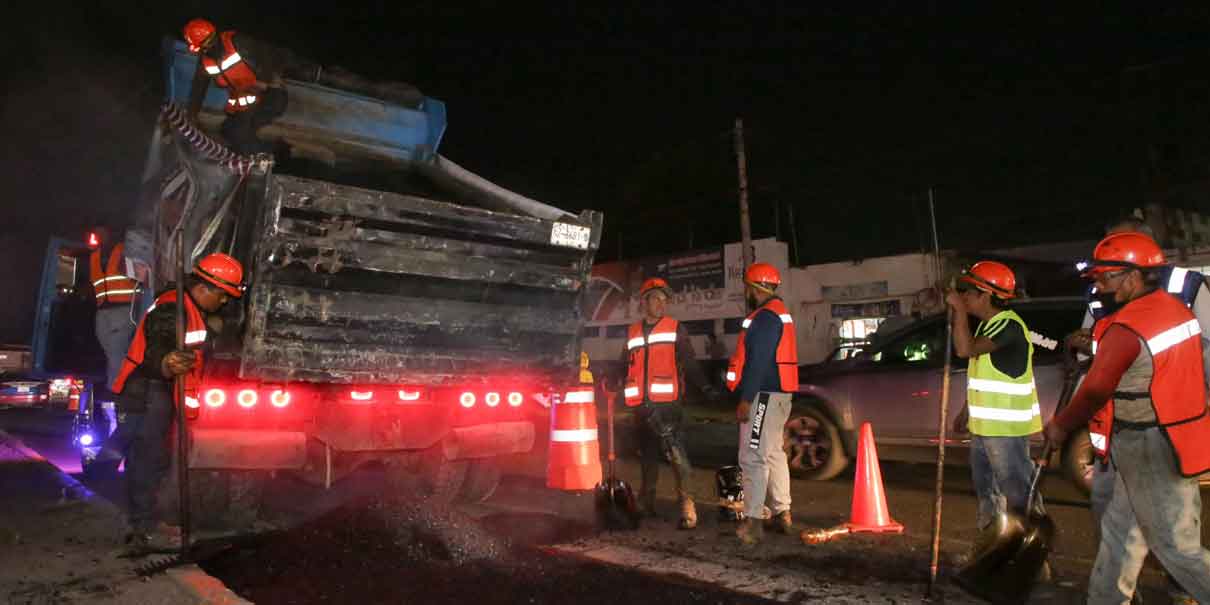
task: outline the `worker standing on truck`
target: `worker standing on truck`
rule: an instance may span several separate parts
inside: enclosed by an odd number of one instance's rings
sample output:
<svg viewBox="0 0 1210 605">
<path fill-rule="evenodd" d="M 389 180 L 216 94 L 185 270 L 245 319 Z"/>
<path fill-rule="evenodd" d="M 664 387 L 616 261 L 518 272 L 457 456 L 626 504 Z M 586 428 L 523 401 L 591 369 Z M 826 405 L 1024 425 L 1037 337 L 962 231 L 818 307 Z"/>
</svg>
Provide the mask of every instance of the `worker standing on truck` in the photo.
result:
<svg viewBox="0 0 1210 605">
<path fill-rule="evenodd" d="M 1091 427 L 1102 432 L 1114 472 L 1114 485 L 1100 522 L 1101 538 L 1090 582 L 1088 603 L 1121 603 L 1130 601 L 1148 548 L 1184 590 L 1199 602 L 1210 602 L 1210 552 L 1202 547 L 1198 525 L 1202 506 L 1196 475 L 1210 469 L 1210 419 L 1207 415 L 1205 372 L 1200 322 L 1180 299 L 1163 290 L 1167 263 L 1159 246 L 1142 232 L 1111 233 L 1098 244 L 1083 276 L 1092 280 L 1098 292 L 1113 294 L 1111 313 L 1095 323 L 1091 348 L 1095 353 L 1090 371 L 1068 407 L 1045 427 L 1047 438 L 1061 444 L 1069 432 L 1090 422 L 1100 410 L 1111 406 L 1112 415 Z"/>
<path fill-rule="evenodd" d="M 227 30 L 220 33 L 209 20 L 198 18 L 190 21 L 183 27 L 183 36 L 190 52 L 200 55 L 202 67 L 218 86 L 227 89 L 228 97 L 225 108 L 227 116 L 220 130 L 230 147 L 238 154 L 271 153 L 273 149 L 257 137 L 257 131 L 282 115 L 287 108 L 288 100 L 283 78 L 288 77 L 307 82 L 314 82 L 372 96 L 412 108 L 420 107 L 424 97 L 414 86 L 403 82 L 374 82 L 339 67 L 328 68 L 300 56 L 288 49 L 272 45 L 243 33 Z M 191 93 L 192 100 L 199 104 L 207 87 L 195 86 Z"/>
<path fill-rule="evenodd" d="M 970 453 L 971 473 L 978 499 L 976 520 L 980 534 L 1001 513 L 1026 510 L 1034 464 L 1030 456 L 1029 437 L 1042 429 L 1040 410 L 1032 363 L 1033 350 L 1027 326 L 1018 314 L 1006 307 L 1015 296 L 1016 281 L 1014 272 L 1003 263 L 981 260 L 962 273 L 955 290 L 947 292 L 946 301 L 953 309 L 953 338 L 955 355 L 969 359 L 967 381 L 967 402 L 955 420 L 955 431 L 972 433 Z M 974 331 L 970 330 L 968 314 L 980 320 Z"/>
<path fill-rule="evenodd" d="M 1090 493 L 1090 505 L 1095 527 L 1099 529 L 1106 509 L 1112 498 L 1116 479 L 1116 472 L 1108 456 L 1108 445 L 1113 414 L 1112 402 L 1095 413 L 1089 423 L 1089 438 L 1093 453 Z M 1210 294 L 1207 290 L 1204 276 L 1196 271 L 1168 265 L 1156 269 L 1159 282 L 1168 293 L 1178 298 L 1193 311 L 1201 329 L 1204 381 L 1210 386 L 1210 364 L 1206 363 L 1206 356 L 1210 354 Z M 1091 348 L 1093 327 L 1122 306 L 1114 301 L 1114 293 L 1099 292 L 1091 283 L 1087 294 L 1088 308 L 1080 330 L 1068 337 L 1068 346 L 1077 353 L 1089 357 L 1094 353 Z M 1139 233 L 1154 239 L 1151 229 L 1145 222 L 1133 216 L 1127 216 L 1107 225 L 1106 235 L 1117 233 Z M 1165 571 L 1169 596 L 1173 604 L 1190 605 L 1196 603 L 1171 575 Z M 1125 532 L 1127 544 L 1146 544 L 1136 522 Z M 1133 549 L 1128 546 L 1124 556 L 1146 556 L 1146 550 Z M 1136 590 L 1132 602 L 1142 602 Z"/>
<path fill-rule="evenodd" d="M 623 361 L 627 369 L 623 392 L 625 404 L 635 409 L 637 438 L 641 452 L 641 477 L 639 504 L 645 514 L 654 515 L 656 494 L 661 458 L 667 458 L 672 464 L 680 510 L 679 529 L 694 529 L 697 524 L 696 508 L 690 489 L 691 467 L 684 441 L 682 402 L 687 372 L 693 384 L 709 399 L 717 396 L 717 391 L 708 381 L 695 356 L 691 341 L 684 326 L 665 314 L 671 292 L 666 280 L 651 277 L 642 284 L 639 295 L 644 317 L 630 326 Z"/>
<path fill-rule="evenodd" d="M 744 545 L 754 545 L 761 540 L 763 533 L 763 513 L 766 501 L 773 515 L 772 522 L 776 530 L 788 534 L 792 532 L 790 478 L 787 458 L 783 448 L 784 426 L 791 412 L 792 398 L 798 387 L 798 362 L 795 331 L 792 317 L 776 291 L 781 283 L 779 271 L 768 263 L 756 263 L 747 268 L 744 277 L 746 301 L 751 312 L 744 321 L 726 375 L 726 387 L 740 396 L 736 417 L 740 421 L 738 461 L 742 471 L 745 500 L 745 519 L 737 526 L 736 535 Z"/>
<path fill-rule="evenodd" d="M 208 340 L 207 315 L 216 313 L 232 298 L 240 298 L 244 290 L 242 264 L 226 254 L 215 253 L 202 258 L 186 278 L 185 291 L 186 330 L 184 339 L 186 350 L 177 350 L 176 290 L 172 287 L 159 295 L 140 321 L 113 388 L 118 397 L 119 429 L 127 435 L 127 489 L 130 532 L 126 539 L 133 551 L 177 550 L 180 546 L 179 530 L 165 524 L 155 522 L 154 513 L 157 490 L 171 463 L 170 431 L 175 415 L 174 379 L 181 376 L 185 380 L 186 404 L 190 407 L 198 407 L 197 393 L 204 363 L 204 349 Z"/>
<path fill-rule="evenodd" d="M 124 447 L 120 444 L 111 444 L 109 437 L 117 427 L 114 400 L 110 388 L 120 369 L 134 331 L 133 306 L 139 294 L 139 283 L 134 279 L 126 261 L 123 242 L 112 240 L 109 229 L 98 225 L 88 236 L 88 244 L 92 251 L 89 258 L 89 278 L 93 287 L 96 306 L 95 333 L 106 359 L 106 384 L 93 386 L 93 409 L 103 414 L 107 425 L 102 439 L 105 443 L 98 461 L 112 466 L 115 471 L 122 457 L 105 456 Z"/>
</svg>

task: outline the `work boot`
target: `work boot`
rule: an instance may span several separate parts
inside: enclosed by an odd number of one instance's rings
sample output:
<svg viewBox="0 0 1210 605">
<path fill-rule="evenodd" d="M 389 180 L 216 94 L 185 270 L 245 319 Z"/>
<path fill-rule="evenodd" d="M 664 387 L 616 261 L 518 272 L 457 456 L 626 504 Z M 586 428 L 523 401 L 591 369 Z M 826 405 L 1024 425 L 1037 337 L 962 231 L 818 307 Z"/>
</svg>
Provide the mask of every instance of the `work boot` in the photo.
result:
<svg viewBox="0 0 1210 605">
<path fill-rule="evenodd" d="M 755 546 L 763 539 L 763 523 L 761 519 L 746 518 L 738 523 L 735 533 L 743 546 Z"/>
<path fill-rule="evenodd" d="M 693 499 L 688 496 L 683 496 L 680 501 L 681 514 L 678 526 L 679 529 L 694 529 L 697 525 L 697 517 L 695 505 Z"/>
<path fill-rule="evenodd" d="M 793 522 L 791 513 L 788 509 L 774 515 L 771 520 L 771 525 L 774 530 L 785 535 L 791 535 L 793 532 Z"/>
</svg>

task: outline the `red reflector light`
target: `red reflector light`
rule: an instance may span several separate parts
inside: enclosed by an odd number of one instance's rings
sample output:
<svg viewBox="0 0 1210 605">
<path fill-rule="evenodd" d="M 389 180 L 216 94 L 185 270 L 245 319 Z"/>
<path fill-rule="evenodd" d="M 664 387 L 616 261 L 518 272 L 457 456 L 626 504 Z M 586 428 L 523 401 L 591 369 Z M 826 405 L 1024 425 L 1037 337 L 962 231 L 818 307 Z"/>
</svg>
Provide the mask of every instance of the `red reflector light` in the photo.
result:
<svg viewBox="0 0 1210 605">
<path fill-rule="evenodd" d="M 495 407 L 499 405 L 500 401 L 500 397 L 499 393 L 493 392 L 488 392 L 485 397 L 485 403 L 490 407 Z"/>
<path fill-rule="evenodd" d="M 239 405 L 245 408 L 250 408 L 256 405 L 258 398 L 256 391 L 249 389 L 244 389 L 239 392 L 237 396 L 237 401 Z"/>
<path fill-rule="evenodd" d="M 205 392 L 204 398 L 206 405 L 213 408 L 221 407 L 226 402 L 226 395 L 224 391 L 220 389 L 211 389 Z"/>
<path fill-rule="evenodd" d="M 466 408 L 470 408 L 474 406 L 476 399 L 474 393 L 470 392 L 463 392 L 460 397 L 460 404 Z"/>
<path fill-rule="evenodd" d="M 291 398 L 290 393 L 284 390 L 277 389 L 271 393 L 270 400 L 272 406 L 278 408 L 283 408 L 289 405 Z"/>
<path fill-rule="evenodd" d="M 521 393 L 517 392 L 513 392 L 508 394 L 508 402 L 510 406 L 514 407 L 518 407 L 522 405 L 523 401 L 523 397 Z"/>
<path fill-rule="evenodd" d="M 351 391 L 350 394 L 351 399 L 358 401 L 370 401 L 373 397 L 373 391 L 360 392 L 362 391 Z"/>
</svg>

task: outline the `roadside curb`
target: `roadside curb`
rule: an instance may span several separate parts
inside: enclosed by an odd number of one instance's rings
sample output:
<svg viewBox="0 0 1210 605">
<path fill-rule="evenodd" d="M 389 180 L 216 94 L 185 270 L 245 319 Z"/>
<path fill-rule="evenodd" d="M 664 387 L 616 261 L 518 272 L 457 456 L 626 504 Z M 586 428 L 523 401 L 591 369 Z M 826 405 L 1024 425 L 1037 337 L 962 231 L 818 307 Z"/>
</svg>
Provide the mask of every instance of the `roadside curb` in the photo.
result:
<svg viewBox="0 0 1210 605">
<path fill-rule="evenodd" d="M 170 569 L 166 573 L 169 579 L 175 583 L 180 589 L 191 597 L 200 605 L 254 605 L 253 603 L 238 596 L 219 580 L 208 574 L 193 564 Z"/>
</svg>

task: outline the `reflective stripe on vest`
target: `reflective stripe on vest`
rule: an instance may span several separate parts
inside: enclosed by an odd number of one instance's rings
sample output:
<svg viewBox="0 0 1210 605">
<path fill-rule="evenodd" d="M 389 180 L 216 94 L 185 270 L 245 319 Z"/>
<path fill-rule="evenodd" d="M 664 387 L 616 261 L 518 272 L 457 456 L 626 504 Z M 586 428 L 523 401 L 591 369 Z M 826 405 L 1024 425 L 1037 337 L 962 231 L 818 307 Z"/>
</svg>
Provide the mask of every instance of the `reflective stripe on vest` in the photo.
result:
<svg viewBox="0 0 1210 605">
<path fill-rule="evenodd" d="M 776 350 L 775 359 L 781 392 L 795 392 L 798 388 L 798 362 L 796 336 L 793 320 L 781 299 L 773 296 L 766 303 L 746 317 L 742 323 L 735 350 L 729 362 L 726 377 L 726 385 L 729 390 L 735 391 L 741 383 L 746 356 L 746 348 L 745 341 L 746 333 L 757 313 L 768 311 L 777 316 L 782 324 L 782 331 Z"/>
<path fill-rule="evenodd" d="M 216 84 L 225 88 L 237 90 L 248 90 L 253 88 L 258 81 L 255 73 L 247 62 L 241 56 L 233 41 L 235 31 L 225 31 L 220 34 L 223 55 L 220 61 L 216 61 L 207 55 L 202 55 L 201 59 L 204 69 L 209 75 L 214 76 Z"/>
<path fill-rule="evenodd" d="M 206 340 L 206 326 L 202 314 L 187 294 L 185 303 L 186 317 L 186 346 L 194 351 L 195 361 L 194 369 L 185 375 L 186 404 L 191 406 L 190 399 L 196 400 L 201 381 L 204 358 L 201 348 Z M 146 350 L 146 319 L 159 305 L 176 302 L 176 290 L 168 290 L 157 297 L 154 303 L 144 314 L 137 327 L 119 372 L 110 388 L 115 393 L 122 393 L 126 382 L 144 361 Z M 174 400 L 177 395 L 174 388 Z"/>
<path fill-rule="evenodd" d="M 1025 371 L 1018 377 L 1007 375 L 994 365 L 992 353 L 984 354 L 971 359 L 968 366 L 967 394 L 970 432 L 982 436 L 1009 437 L 1027 436 L 1041 430 L 1041 416 L 1032 367 L 1033 346 L 1026 337 L 1027 355 Z M 979 324 L 976 330 L 976 337 L 993 338 L 1014 324 L 1018 324 L 1024 336 L 1029 334 L 1028 328 L 1016 313 L 1010 310 L 1003 310 L 988 320 Z"/>
<path fill-rule="evenodd" d="M 1154 291 L 1130 302 L 1117 312 L 1105 319 L 1105 327 L 1093 333 L 1097 340 L 1113 325 L 1121 325 L 1141 338 L 1152 358 L 1152 372 L 1149 393 L 1152 406 L 1160 429 L 1164 431 L 1177 463 L 1179 473 L 1188 478 L 1210 470 L 1210 417 L 1207 413 L 1205 378 L 1202 367 L 1202 350 L 1200 325 L 1182 300 L 1161 291 Z M 1112 408 L 1107 404 L 1095 418 L 1107 427 L 1112 427 Z M 1106 436 L 1113 431 L 1092 431 Z M 1102 415 L 1107 409 L 1111 415 L 1106 419 Z"/>
<path fill-rule="evenodd" d="M 623 392 L 626 405 L 632 407 L 640 405 L 646 400 L 656 404 L 674 402 L 679 399 L 680 373 L 676 357 L 676 345 L 679 322 L 669 317 L 663 317 L 648 329 L 644 319 L 629 326 L 627 345 L 629 359 L 626 383 Z"/>
<path fill-rule="evenodd" d="M 90 277 L 95 293 L 95 301 L 98 307 L 108 304 L 122 304 L 129 303 L 137 292 L 138 282 L 125 274 L 124 269 L 124 244 L 120 242 L 110 250 L 109 257 L 103 269 L 101 262 L 101 249 L 94 250 L 90 256 L 89 269 Z"/>
</svg>

